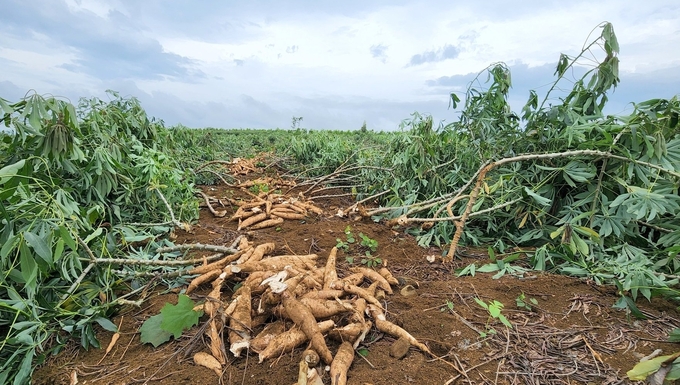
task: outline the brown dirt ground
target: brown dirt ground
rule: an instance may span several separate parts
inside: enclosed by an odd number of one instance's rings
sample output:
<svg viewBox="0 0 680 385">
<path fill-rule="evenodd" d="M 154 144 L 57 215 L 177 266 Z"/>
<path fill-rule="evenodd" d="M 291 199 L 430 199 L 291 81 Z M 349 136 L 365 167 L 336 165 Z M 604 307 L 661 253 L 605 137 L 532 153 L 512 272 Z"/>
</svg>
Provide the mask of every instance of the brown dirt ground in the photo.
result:
<svg viewBox="0 0 680 385">
<path fill-rule="evenodd" d="M 388 354 L 394 338 L 373 330 L 361 346 L 369 351 L 364 360 L 356 354 L 349 372 L 348 384 L 628 384 L 625 374 L 642 357 L 660 348 L 666 355 L 678 350 L 677 346 L 664 342 L 670 330 L 680 326 L 679 316 L 674 305 L 663 300 L 639 301 L 640 307 L 650 318 L 643 321 L 631 319 L 611 305 L 617 300 L 614 288 L 598 286 L 588 281 L 539 272 L 530 272 L 521 277 L 507 275 L 493 280 L 490 274 L 479 273 L 474 277 L 456 277 L 452 270 L 473 263 L 482 264 L 489 255 L 471 248 L 450 265 L 426 262 L 425 255 L 441 255 L 441 250 L 420 248 L 412 236 L 366 219 L 357 221 L 332 215 L 339 209 L 353 204 L 351 198 L 327 198 L 314 201 L 327 213 L 304 221 L 286 221 L 278 231 L 273 228 L 249 232 L 236 232 L 236 222 L 212 216 L 205 207 L 201 209 L 201 218 L 190 233 L 179 232 L 177 242 L 228 245 L 241 233 L 257 244 L 273 241 L 278 249 L 271 255 L 319 253 L 321 265 L 348 224 L 356 236 L 361 232 L 378 241 L 377 256 L 387 261 L 389 269 L 405 283 L 417 287 L 415 296 L 403 296 L 398 289 L 384 301 L 388 319 L 401 326 L 426 345 L 442 359 L 435 359 L 412 347 L 404 359 L 398 360 Z M 303 347 L 274 360 L 258 364 L 257 354 L 231 359 L 220 380 L 214 372 L 194 364 L 191 358 L 194 351 L 207 350 L 196 326 L 178 340 L 154 348 L 140 343 L 138 330 L 145 320 L 158 313 L 166 302 L 177 303 L 177 292 L 157 289 L 140 308 L 123 308 L 113 320 L 116 324 L 122 322 L 121 337 L 111 352 L 102 360 L 104 349 L 81 350 L 75 341 L 59 355 L 51 358 L 34 373 L 33 384 L 72 384 L 71 377 L 76 373 L 80 384 L 283 384 L 293 384 L 297 381 L 298 364 Z M 494 320 L 474 301 L 475 296 L 485 301 L 498 300 L 506 306 L 503 312 L 512 323 L 514 329 L 507 329 Z M 202 187 L 208 195 L 219 198 L 242 196 L 240 191 L 224 187 Z M 514 301 L 522 293 L 539 301 L 533 311 L 519 308 Z M 103 347 L 109 344 L 113 333 L 102 331 L 98 334 Z M 346 254 L 338 254 L 338 271 L 347 268 Z M 488 326 L 499 331 L 484 338 L 475 330 L 484 331 Z M 208 289 L 190 294 L 194 300 L 201 301 Z M 226 301 L 231 292 L 224 290 L 223 296 Z M 336 351 L 338 343 L 331 343 L 330 349 Z M 331 383 L 325 373 L 325 383 Z"/>
</svg>

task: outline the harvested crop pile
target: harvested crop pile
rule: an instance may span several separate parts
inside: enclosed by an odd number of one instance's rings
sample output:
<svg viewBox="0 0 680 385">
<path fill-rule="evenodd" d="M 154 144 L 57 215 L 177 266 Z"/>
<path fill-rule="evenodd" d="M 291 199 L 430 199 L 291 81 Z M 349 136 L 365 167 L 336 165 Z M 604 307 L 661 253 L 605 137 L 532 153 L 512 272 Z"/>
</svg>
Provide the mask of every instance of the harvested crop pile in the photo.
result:
<svg viewBox="0 0 680 385">
<path fill-rule="evenodd" d="M 238 221 L 238 230 L 255 230 L 278 226 L 286 220 L 304 220 L 313 215 L 320 215 L 324 214 L 322 209 L 310 202 L 305 201 L 303 197 L 292 197 L 279 193 L 282 186 L 295 187 L 295 183 L 278 178 L 265 177 L 243 182 L 236 186 L 243 192 L 252 198 L 248 200 L 229 198 L 222 200 L 209 196 L 203 192 L 197 193 L 203 197 L 205 205 L 215 217 L 226 217 L 227 210 L 215 208 L 214 203 L 224 207 L 231 204 L 237 209 L 229 219 L 233 221 Z M 252 191 L 259 192 L 256 194 Z"/>
<path fill-rule="evenodd" d="M 268 194 L 265 198 L 257 197 L 250 201 L 242 201 L 230 200 L 233 204 L 238 206 L 237 211 L 232 215 L 231 220 L 238 220 L 239 223 L 238 230 L 246 229 L 253 230 L 271 227 L 283 223 L 284 220 L 302 220 L 308 217 L 312 213 L 319 215 L 324 213 L 321 209 L 310 203 L 278 194 Z"/>
<path fill-rule="evenodd" d="M 237 358 L 250 351 L 258 354 L 260 363 L 286 354 L 305 344 L 309 346 L 301 358 L 300 381 L 306 382 L 305 375 L 311 379 L 330 369 L 332 384 L 345 384 L 355 350 L 375 324 L 381 332 L 408 339 L 409 343 L 430 354 L 429 349 L 406 331 L 385 318 L 384 308 L 379 299 L 392 292 L 390 285 L 397 283 L 386 268 L 378 270 L 361 268 L 337 272 L 335 263 L 337 248 L 332 249 L 324 265 L 318 266 L 318 255 L 270 255 L 275 248 L 273 243 L 254 245 L 242 237 L 237 252 L 207 266 L 198 267 L 193 271 L 202 273 L 189 284 L 187 294 L 202 285 L 213 284 L 203 306 L 209 325 L 204 330 L 209 344 L 207 351 L 198 353 L 195 362 L 206 362 L 206 355 L 211 355 L 210 368 L 214 370 L 216 361 L 223 367 L 228 362 L 227 351 Z M 229 298 L 221 292 L 224 286 L 234 286 L 238 288 Z M 225 338 L 229 343 L 228 350 L 225 344 Z M 320 363 L 326 366 L 315 369 Z"/>
</svg>

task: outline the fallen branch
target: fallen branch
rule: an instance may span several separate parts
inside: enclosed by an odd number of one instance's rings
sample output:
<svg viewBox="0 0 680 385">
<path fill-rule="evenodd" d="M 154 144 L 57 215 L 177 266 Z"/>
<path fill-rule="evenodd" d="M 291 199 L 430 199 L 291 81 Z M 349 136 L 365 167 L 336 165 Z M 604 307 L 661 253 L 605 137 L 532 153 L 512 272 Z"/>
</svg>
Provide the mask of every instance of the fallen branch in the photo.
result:
<svg viewBox="0 0 680 385">
<path fill-rule="evenodd" d="M 157 248 L 156 251 L 158 253 L 167 253 L 176 251 L 189 250 L 203 250 L 221 253 L 228 254 L 233 254 L 239 251 L 232 247 L 227 247 L 215 245 L 210 245 L 198 243 L 193 244 L 186 244 L 164 247 Z"/>
<path fill-rule="evenodd" d="M 210 202 L 210 197 L 201 191 L 200 190 L 196 192 L 196 193 L 202 196 L 206 205 L 211 213 L 216 217 L 223 217 L 227 214 L 226 210 L 219 211 L 219 212 L 214 209 Z"/>
<path fill-rule="evenodd" d="M 171 217 L 171 221 L 170 221 L 174 226 L 182 229 L 187 230 L 189 226 L 177 220 L 171 207 L 167 200 L 162 193 L 158 187 L 154 187 L 150 188 L 153 189 L 159 196 L 165 205 Z"/>
<path fill-rule="evenodd" d="M 575 150 L 557 153 L 529 154 L 506 158 L 500 160 L 481 167 L 478 171 L 475 186 L 470 194 L 470 198 L 463 214 L 460 219 L 454 222 L 456 229 L 448 252 L 444 260 L 450 262 L 453 258 L 465 224 L 475 203 L 480 191 L 482 183 L 487 173 L 494 168 L 505 164 L 523 161 L 541 159 L 549 159 L 565 157 L 582 156 L 591 156 L 615 159 L 634 163 L 652 168 L 680 178 L 680 173 L 646 162 L 632 159 L 602 151 L 592 150 Z"/>
<path fill-rule="evenodd" d="M 59 302 L 55 308 L 59 308 L 68 298 L 76 289 L 78 285 L 82 282 L 89 272 L 96 264 L 95 262 L 96 258 L 92 251 L 86 243 L 76 234 L 77 242 L 84 248 L 89 257 L 90 262 L 87 267 L 83 270 L 79 276 L 61 297 Z"/>
</svg>

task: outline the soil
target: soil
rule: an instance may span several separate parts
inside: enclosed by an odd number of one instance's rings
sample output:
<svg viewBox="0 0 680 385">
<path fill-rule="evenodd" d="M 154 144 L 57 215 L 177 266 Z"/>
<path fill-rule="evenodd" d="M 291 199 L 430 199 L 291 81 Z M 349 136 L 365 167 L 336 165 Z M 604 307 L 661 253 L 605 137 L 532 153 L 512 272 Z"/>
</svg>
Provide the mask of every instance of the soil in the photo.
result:
<svg viewBox="0 0 680 385">
<path fill-rule="evenodd" d="M 228 216 L 217 219 L 203 206 L 199 221 L 190 232 L 178 231 L 175 244 L 198 243 L 227 246 L 239 235 L 246 235 L 255 245 L 274 241 L 276 249 L 271 255 L 317 253 L 321 266 L 339 238 L 345 239 L 344 230 L 349 226 L 356 237 L 360 232 L 378 241 L 377 256 L 401 282 L 383 302 L 388 319 L 427 345 L 435 357 L 412 347 L 401 360 L 390 356 L 390 348 L 396 339 L 372 328 L 359 348 L 363 355 L 356 354 L 348 374 L 348 384 L 630 384 L 625 375 L 640 359 L 660 348 L 665 355 L 677 351 L 678 347 L 666 342 L 669 332 L 680 325 L 680 318 L 674 305 L 662 299 L 640 300 L 637 304 L 649 319 L 637 320 L 612 306 L 618 299 L 615 288 L 595 285 L 592 281 L 532 271 L 516 276 L 508 274 L 493 280 L 493 273 L 478 273 L 474 276 L 457 277 L 453 270 L 475 263 L 479 266 L 489 261 L 484 248 L 465 248 L 452 263 L 442 264 L 440 257 L 432 264 L 425 259 L 430 255 L 441 256 L 438 248 L 423 249 L 403 228 L 391 228 L 368 219 L 343 218 L 333 214 L 354 204 L 350 196 L 315 199 L 315 204 L 324 209 L 324 215 L 311 216 L 305 220 L 286 220 L 280 227 L 251 231 L 237 231 L 237 223 L 228 219 L 235 209 L 227 204 Z M 103 349 L 81 350 L 76 340 L 36 370 L 32 380 L 35 385 L 62 384 L 77 384 L 294 384 L 297 380 L 299 360 L 305 345 L 274 360 L 259 363 L 255 353 L 237 358 L 231 356 L 220 379 L 213 371 L 193 364 L 192 355 L 198 351 L 209 351 L 200 327 L 194 327 L 179 338 L 156 348 L 140 342 L 139 328 L 144 321 L 157 314 L 165 303 L 177 303 L 177 291 L 158 287 L 145 300 L 141 307 L 125 307 L 111 320 L 120 326 L 120 338 L 107 356 Z M 475 302 L 476 297 L 487 303 L 496 300 L 505 305 L 502 312 L 514 327 L 508 329 Z M 203 186 L 203 192 L 218 199 L 247 197 L 244 191 L 229 187 Z M 339 251 L 338 272 L 346 271 L 350 265 L 345 258 L 354 257 L 353 266 L 360 265 L 361 255 L 355 246 L 355 252 Z M 109 344 L 112 333 L 101 330 L 98 335 L 103 348 Z M 198 303 L 210 290 L 208 286 L 189 295 Z M 523 295 L 530 308 L 519 307 L 515 300 Z M 329 375 L 321 367 L 325 384 L 330 383 Z M 330 341 L 329 346 L 334 353 L 340 343 Z M 226 287 L 222 299 L 227 301 L 231 293 Z M 512 265 L 527 267 L 521 259 Z M 406 284 L 414 290 L 401 293 Z M 211 254 L 196 252 L 191 256 Z M 200 326 L 208 321 L 204 315 Z"/>
</svg>

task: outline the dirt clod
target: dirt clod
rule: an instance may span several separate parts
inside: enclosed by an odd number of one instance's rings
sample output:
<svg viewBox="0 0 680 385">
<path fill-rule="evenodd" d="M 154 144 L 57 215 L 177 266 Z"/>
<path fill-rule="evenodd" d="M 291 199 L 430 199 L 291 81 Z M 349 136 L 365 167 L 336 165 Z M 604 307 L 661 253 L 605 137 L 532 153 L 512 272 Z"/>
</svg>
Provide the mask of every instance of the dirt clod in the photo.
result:
<svg viewBox="0 0 680 385">
<path fill-rule="evenodd" d="M 399 360 L 405 357 L 409 350 L 411 345 L 408 339 L 402 337 L 398 339 L 392 343 L 389 349 L 389 355 Z"/>
</svg>

